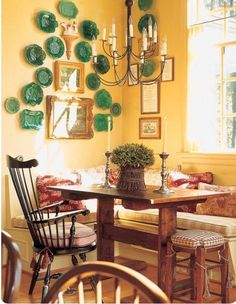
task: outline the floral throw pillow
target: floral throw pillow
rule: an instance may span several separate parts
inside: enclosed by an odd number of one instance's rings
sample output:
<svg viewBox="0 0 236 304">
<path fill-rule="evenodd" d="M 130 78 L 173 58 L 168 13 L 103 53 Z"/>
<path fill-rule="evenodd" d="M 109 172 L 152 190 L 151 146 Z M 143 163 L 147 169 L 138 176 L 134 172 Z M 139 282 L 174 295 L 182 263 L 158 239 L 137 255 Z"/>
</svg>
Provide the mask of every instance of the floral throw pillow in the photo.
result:
<svg viewBox="0 0 236 304">
<path fill-rule="evenodd" d="M 60 191 L 47 190 L 48 185 L 49 186 L 70 185 L 81 184 L 80 177 L 79 175 L 74 175 L 69 178 L 57 177 L 58 176 L 49 175 L 45 175 L 43 176 L 38 176 L 36 180 L 36 187 L 38 195 L 39 203 L 40 207 L 44 207 L 63 200 Z M 64 205 L 60 206 L 60 212 L 71 211 L 86 208 L 86 206 L 84 202 L 79 200 L 70 200 L 69 203 Z M 50 212 L 54 212 L 53 208 Z"/>
<path fill-rule="evenodd" d="M 199 183 L 199 189 L 203 190 L 214 191 L 225 192 L 229 192 L 230 194 L 222 197 L 216 198 L 208 198 L 206 202 L 197 204 L 196 212 L 197 214 L 214 215 L 229 217 L 236 217 L 236 185 L 234 186 L 229 186 L 211 185 L 203 183 Z"/>
</svg>

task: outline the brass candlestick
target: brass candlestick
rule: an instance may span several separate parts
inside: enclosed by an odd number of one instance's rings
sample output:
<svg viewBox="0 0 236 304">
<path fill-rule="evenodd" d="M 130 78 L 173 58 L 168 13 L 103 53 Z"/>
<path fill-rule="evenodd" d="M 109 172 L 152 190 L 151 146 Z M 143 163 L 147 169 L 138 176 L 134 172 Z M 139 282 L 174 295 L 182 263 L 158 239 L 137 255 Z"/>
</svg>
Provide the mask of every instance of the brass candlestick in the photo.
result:
<svg viewBox="0 0 236 304">
<path fill-rule="evenodd" d="M 112 187 L 111 186 L 109 180 L 110 164 L 110 159 L 112 152 L 108 151 L 105 152 L 106 160 L 105 175 L 105 179 L 104 188 L 108 189 Z"/>
<path fill-rule="evenodd" d="M 162 180 L 162 184 L 160 188 L 153 191 L 163 194 L 168 194 L 175 191 L 169 189 L 167 185 L 167 180 L 168 174 L 166 168 L 166 160 L 168 157 L 170 155 L 165 152 L 163 152 L 160 154 L 159 155 L 162 160 L 162 169 L 161 174 Z"/>
</svg>

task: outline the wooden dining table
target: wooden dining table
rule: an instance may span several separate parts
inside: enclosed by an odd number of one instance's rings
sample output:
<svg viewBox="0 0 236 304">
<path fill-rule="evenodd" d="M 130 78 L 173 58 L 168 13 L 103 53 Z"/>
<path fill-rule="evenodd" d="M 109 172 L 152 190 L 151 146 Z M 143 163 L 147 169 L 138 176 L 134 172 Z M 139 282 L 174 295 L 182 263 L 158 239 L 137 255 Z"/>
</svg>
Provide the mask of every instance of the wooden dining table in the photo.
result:
<svg viewBox="0 0 236 304">
<path fill-rule="evenodd" d="M 166 263 L 168 262 L 167 255 L 167 242 L 171 235 L 176 232 L 177 222 L 177 207 L 181 205 L 192 205 L 205 202 L 210 197 L 219 197 L 226 194 L 212 191 L 174 188 L 174 192 L 167 194 L 162 194 L 157 192 L 155 187 L 149 187 L 144 191 L 122 191 L 115 188 L 106 188 L 99 185 L 93 185 L 89 187 L 76 185 L 59 186 L 51 186 L 47 189 L 61 191 L 63 199 L 78 200 L 83 200 L 97 198 L 97 260 L 114 261 L 114 241 L 117 241 L 140 246 L 157 251 L 158 279 L 158 284 L 162 290 L 166 291 L 167 284 L 165 274 Z M 138 231 L 131 228 L 123 227 L 116 225 L 114 217 L 114 205 L 115 199 L 120 199 L 125 208 L 133 210 L 159 209 L 158 226 L 158 234 L 149 233 L 144 231 Z"/>
</svg>

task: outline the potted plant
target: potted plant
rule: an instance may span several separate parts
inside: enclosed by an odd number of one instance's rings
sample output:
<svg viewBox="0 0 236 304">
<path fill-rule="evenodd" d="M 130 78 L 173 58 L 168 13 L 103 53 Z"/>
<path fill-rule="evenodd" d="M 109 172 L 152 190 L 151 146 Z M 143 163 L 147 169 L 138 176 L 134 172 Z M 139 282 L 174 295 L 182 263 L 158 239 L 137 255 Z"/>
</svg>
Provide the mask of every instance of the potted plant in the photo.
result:
<svg viewBox="0 0 236 304">
<path fill-rule="evenodd" d="M 154 164 L 154 154 L 152 150 L 142 144 L 131 143 L 129 144 L 125 144 L 117 147 L 112 151 L 111 162 L 119 167 L 120 171 L 117 187 L 119 189 L 131 191 L 140 190 L 145 190 L 146 188 L 144 180 L 144 167 L 150 166 Z"/>
</svg>

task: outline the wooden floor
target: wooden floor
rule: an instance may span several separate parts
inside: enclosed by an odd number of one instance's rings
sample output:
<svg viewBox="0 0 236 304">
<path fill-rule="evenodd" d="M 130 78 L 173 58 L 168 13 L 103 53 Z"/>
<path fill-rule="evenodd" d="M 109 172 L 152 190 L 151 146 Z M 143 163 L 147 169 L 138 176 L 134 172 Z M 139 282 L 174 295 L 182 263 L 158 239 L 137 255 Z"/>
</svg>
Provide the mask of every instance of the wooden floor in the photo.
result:
<svg viewBox="0 0 236 304">
<path fill-rule="evenodd" d="M 21 286 L 16 298 L 15 303 L 40 303 L 42 283 L 42 281 L 37 282 L 33 295 L 34 296 L 28 296 L 28 290 L 31 278 L 30 274 L 26 273 L 23 273 L 21 281 Z M 112 303 L 111 287 L 109 283 L 109 280 L 105 280 L 103 286 L 103 297 L 104 303 Z M 156 283 L 156 267 L 148 265 L 146 269 L 139 271 L 150 279 Z M 236 302 L 236 288 L 232 288 L 230 291 L 230 303 Z M 87 292 L 87 303 L 94 303 L 93 296 L 93 292 Z M 71 295 L 68 300 L 68 303 L 77 303 L 75 296 Z M 219 291 L 219 285 L 211 283 L 211 288 L 215 291 Z M 122 262 L 127 261 L 127 259 L 119 258 L 115 261 Z M 126 290 L 128 296 L 129 289 Z M 52 283 L 53 285 L 53 280 Z"/>
</svg>

